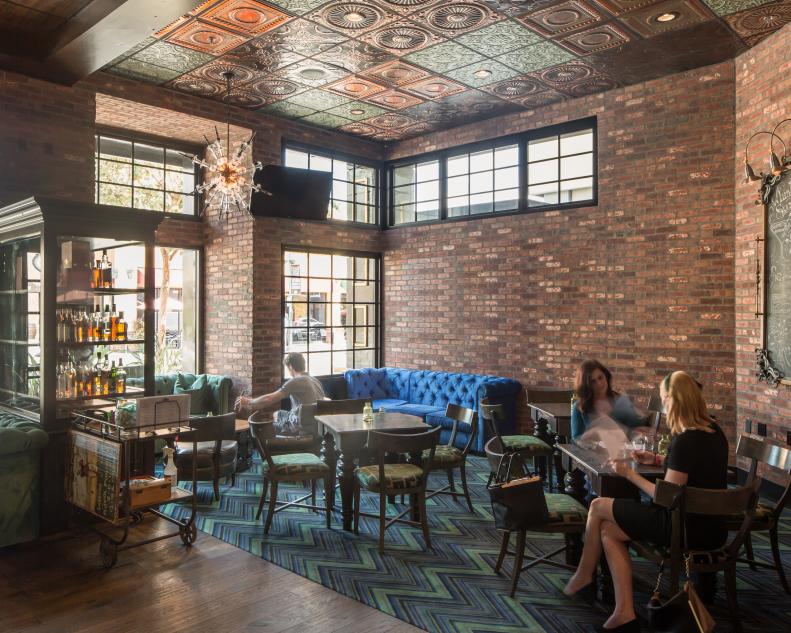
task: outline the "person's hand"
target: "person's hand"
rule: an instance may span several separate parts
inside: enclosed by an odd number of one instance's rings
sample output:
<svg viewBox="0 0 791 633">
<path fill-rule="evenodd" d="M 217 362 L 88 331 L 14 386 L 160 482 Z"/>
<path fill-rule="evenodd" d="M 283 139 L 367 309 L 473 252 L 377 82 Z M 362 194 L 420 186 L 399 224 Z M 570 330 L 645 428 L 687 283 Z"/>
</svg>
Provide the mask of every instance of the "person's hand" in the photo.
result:
<svg viewBox="0 0 791 633">
<path fill-rule="evenodd" d="M 234 405 L 234 411 L 238 414 L 244 411 L 249 411 L 251 399 L 249 396 L 241 395 L 236 398 Z"/>
<path fill-rule="evenodd" d="M 630 474 L 635 472 L 630 465 L 630 460 L 618 459 L 612 459 L 608 461 L 608 463 L 615 473 L 620 476 L 628 479 Z"/>
<path fill-rule="evenodd" d="M 641 464 L 648 464 L 652 465 L 656 463 L 656 455 L 653 451 L 640 450 L 636 450 L 632 452 L 632 456 L 634 460 Z"/>
</svg>

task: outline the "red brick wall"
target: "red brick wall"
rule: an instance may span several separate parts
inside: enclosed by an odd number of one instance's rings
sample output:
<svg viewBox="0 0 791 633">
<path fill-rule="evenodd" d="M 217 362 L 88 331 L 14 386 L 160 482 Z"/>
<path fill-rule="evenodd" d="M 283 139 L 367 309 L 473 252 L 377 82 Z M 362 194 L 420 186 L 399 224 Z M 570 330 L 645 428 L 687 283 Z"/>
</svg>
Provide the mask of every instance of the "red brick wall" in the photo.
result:
<svg viewBox="0 0 791 633">
<path fill-rule="evenodd" d="M 586 357 L 597 357 L 614 370 L 616 388 L 645 397 L 669 370 L 686 369 L 703 380 L 709 405 L 732 427 L 735 413 L 734 370 L 733 192 L 732 145 L 734 122 L 733 64 L 729 62 L 549 107 L 429 135 L 397 144 L 390 153 L 395 158 L 594 115 L 598 116 L 599 206 L 389 230 L 385 235 L 385 358 L 388 365 L 491 373 L 512 377 L 527 385 L 571 387 L 575 366 Z"/>
<path fill-rule="evenodd" d="M 762 346 L 760 335 L 760 321 L 755 318 L 755 236 L 762 234 L 763 207 L 754 204 L 757 194 L 757 183 L 745 183 L 743 172 L 743 151 L 749 136 L 760 130 L 770 130 L 791 112 L 791 57 L 788 52 L 791 45 L 791 27 L 787 26 L 736 59 L 735 197 L 736 224 L 735 301 L 736 326 L 735 335 L 737 384 L 738 430 L 743 432 L 746 419 L 767 424 L 769 436 L 782 442 L 786 442 L 786 432 L 791 429 L 791 387 L 784 385 L 772 388 L 756 379 L 754 349 Z M 755 171 L 766 170 L 769 147 L 769 136 L 756 138 L 750 146 L 750 159 Z M 777 132 L 787 144 L 791 141 L 791 124 L 786 123 Z"/>
</svg>

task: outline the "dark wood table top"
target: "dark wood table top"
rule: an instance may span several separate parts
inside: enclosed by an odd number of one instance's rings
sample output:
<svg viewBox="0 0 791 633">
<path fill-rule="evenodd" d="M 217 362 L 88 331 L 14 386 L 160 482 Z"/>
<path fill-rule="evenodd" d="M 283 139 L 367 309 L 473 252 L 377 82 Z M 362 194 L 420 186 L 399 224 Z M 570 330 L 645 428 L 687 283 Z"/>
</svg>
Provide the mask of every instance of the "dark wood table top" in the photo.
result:
<svg viewBox="0 0 791 633">
<path fill-rule="evenodd" d="M 556 446 L 562 453 L 572 459 L 577 466 L 591 474 L 594 474 L 601 477 L 619 477 L 607 463 L 609 456 L 607 452 L 603 449 L 592 449 L 584 448 L 576 444 L 568 443 L 570 444 L 560 444 Z M 647 478 L 655 478 L 664 475 L 664 468 L 659 466 L 640 464 L 635 464 L 635 471 Z"/>
<path fill-rule="evenodd" d="M 555 402 L 548 403 L 534 402 L 528 402 L 527 406 L 537 412 L 551 418 L 571 418 L 571 406 L 570 402 L 561 403 Z"/>
<path fill-rule="evenodd" d="M 316 416 L 316 420 L 333 432 L 340 435 L 355 433 L 366 433 L 370 430 L 386 432 L 391 431 L 407 431 L 411 430 L 420 431 L 431 427 L 422 421 L 422 417 L 395 412 L 375 413 L 373 423 L 364 423 L 362 414 L 336 414 Z"/>
</svg>

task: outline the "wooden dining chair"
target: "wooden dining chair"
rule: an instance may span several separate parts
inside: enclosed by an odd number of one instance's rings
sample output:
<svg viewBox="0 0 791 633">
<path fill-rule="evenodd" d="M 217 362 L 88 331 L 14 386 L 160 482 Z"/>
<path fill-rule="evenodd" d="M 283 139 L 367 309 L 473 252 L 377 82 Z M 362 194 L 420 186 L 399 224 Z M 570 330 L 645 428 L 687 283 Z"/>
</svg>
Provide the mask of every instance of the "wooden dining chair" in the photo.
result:
<svg viewBox="0 0 791 633">
<path fill-rule="evenodd" d="M 427 499 L 439 494 L 448 494 L 455 497 L 464 496 L 467 502 L 470 512 L 474 512 L 468 488 L 466 476 L 466 459 L 474 442 L 478 429 L 478 416 L 476 411 L 455 404 L 449 403 L 446 408 L 445 416 L 453 420 L 453 426 L 447 444 L 437 446 L 433 458 L 429 463 L 429 471 L 446 471 L 448 484 L 437 490 L 427 491 Z M 463 449 L 456 447 L 455 442 L 460 424 L 466 424 L 469 428 L 469 437 Z M 462 492 L 456 492 L 453 476 L 455 469 L 459 469 Z M 428 450 L 423 453 L 423 459 L 429 459 Z"/>
<path fill-rule="evenodd" d="M 670 595 L 675 595 L 679 588 L 679 580 L 685 557 L 689 555 L 689 572 L 724 572 L 727 598 L 731 622 L 735 632 L 741 633 L 736 592 L 736 566 L 739 552 L 751 527 L 758 499 L 759 478 L 755 478 L 743 487 L 720 490 L 690 487 L 681 487 L 661 479 L 657 480 L 654 498 L 655 505 L 667 508 L 672 508 L 677 495 L 682 489 L 685 496 L 684 511 L 688 514 L 715 516 L 739 516 L 740 523 L 735 535 L 722 547 L 715 550 L 690 550 L 684 546 L 684 528 L 681 509 L 677 507 L 671 510 L 671 538 L 669 547 L 658 547 L 653 543 L 634 541 L 628 543 L 640 556 L 658 563 L 663 563 L 670 568 Z"/>
<path fill-rule="evenodd" d="M 178 481 L 191 480 L 194 466 L 197 481 L 212 481 L 215 501 L 220 499 L 219 482 L 220 478 L 230 479 L 231 486 L 235 485 L 235 475 L 238 452 L 238 443 L 236 438 L 235 423 L 236 416 L 234 412 L 218 416 L 209 416 L 190 419 L 189 424 L 193 430 L 179 436 L 174 457 Z"/>
<path fill-rule="evenodd" d="M 744 542 L 746 557 L 738 560 L 749 564 L 754 571 L 759 567 L 776 570 L 781 584 L 786 593 L 791 593 L 784 570 L 779 548 L 778 529 L 780 518 L 791 494 L 791 449 L 779 445 L 767 440 L 760 440 L 743 434 L 739 439 L 736 451 L 737 457 L 743 457 L 751 460 L 747 478 L 748 483 L 759 478 L 758 471 L 759 464 L 781 471 L 785 477 L 785 488 L 776 503 L 758 501 L 753 522 Z M 751 534 L 757 531 L 768 532 L 773 558 L 773 564 L 756 559 L 753 551 Z M 729 530 L 739 529 L 740 517 L 733 517 L 729 521 Z"/>
<path fill-rule="evenodd" d="M 368 431 L 367 448 L 375 457 L 376 464 L 358 467 L 354 472 L 353 495 L 354 515 L 353 519 L 354 533 L 359 534 L 359 515 L 371 516 L 360 511 L 360 496 L 362 488 L 377 493 L 379 497 L 379 534 L 378 549 L 379 553 L 384 553 L 384 540 L 386 529 L 396 522 L 402 522 L 412 525 L 418 525 L 422 528 L 426 549 L 431 548 L 426 511 L 426 489 L 429 471 L 435 456 L 435 451 L 441 429 L 437 427 L 429 431 L 412 434 L 399 434 Z M 387 497 L 400 494 L 411 495 L 411 506 L 393 518 L 387 519 Z M 386 453 L 395 453 L 417 455 L 419 463 L 386 463 Z M 403 518 L 416 505 L 421 521 L 417 522 Z"/>
<path fill-rule="evenodd" d="M 488 403 L 488 399 L 482 399 L 480 405 L 481 414 L 484 422 L 488 424 L 492 435 L 499 440 L 500 444 L 506 448 L 518 452 L 523 458 L 531 460 L 534 464 L 537 458 L 546 458 L 546 467 L 548 487 L 549 491 L 553 491 L 553 464 L 554 448 L 546 442 L 534 435 L 511 435 L 501 436 L 500 431 L 500 425 L 505 415 L 505 408 L 501 405 L 492 405 Z M 491 475 L 487 484 L 491 482 Z"/>
<path fill-rule="evenodd" d="M 514 560 L 509 597 L 514 596 L 521 573 L 541 563 L 571 571 L 576 570 L 576 564 L 570 564 L 581 550 L 581 537 L 585 530 L 587 518 L 587 510 L 584 505 L 569 495 L 561 493 L 546 493 L 545 497 L 549 514 L 549 521 L 542 525 L 531 527 L 529 531 L 547 534 L 564 534 L 564 545 L 547 553 L 536 556 L 525 554 L 527 530 L 518 530 L 516 536 L 516 546 L 514 550 L 509 550 L 511 531 L 503 531 L 500 551 L 495 567 L 495 573 L 499 574 L 507 555 L 515 556 Z M 500 439 L 493 436 L 485 446 L 485 452 L 493 477 L 497 470 L 504 453 Z M 551 559 L 562 552 L 567 552 L 566 562 L 562 562 Z M 513 476 L 522 475 L 518 470 L 509 474 Z M 528 563 L 523 565 L 526 558 Z"/>
<path fill-rule="evenodd" d="M 262 491 L 256 516 L 256 520 L 260 519 L 270 484 L 271 490 L 268 510 L 263 533 L 268 534 L 275 513 L 290 507 L 302 507 L 314 510 L 324 510 L 326 514 L 326 527 L 331 528 L 331 518 L 334 500 L 335 472 L 314 453 L 308 452 L 303 453 L 293 452 L 282 454 L 273 454 L 268 444 L 276 437 L 273 421 L 254 421 L 251 416 L 249 420 L 250 431 L 256 448 L 262 457 L 263 480 Z M 279 482 L 304 482 L 311 481 L 311 493 L 292 501 L 279 502 L 277 498 Z M 325 499 L 325 507 L 321 508 L 315 504 L 315 483 L 318 479 L 324 481 Z M 313 500 L 311 504 L 301 503 L 309 497 Z"/>
</svg>

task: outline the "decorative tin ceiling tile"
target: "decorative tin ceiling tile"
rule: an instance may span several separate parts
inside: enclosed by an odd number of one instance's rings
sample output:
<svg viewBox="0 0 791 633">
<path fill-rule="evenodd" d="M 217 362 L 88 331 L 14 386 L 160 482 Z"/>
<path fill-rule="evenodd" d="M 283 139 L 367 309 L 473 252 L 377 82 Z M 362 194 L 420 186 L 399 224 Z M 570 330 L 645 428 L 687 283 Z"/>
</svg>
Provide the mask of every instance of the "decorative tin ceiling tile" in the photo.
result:
<svg viewBox="0 0 791 633">
<path fill-rule="evenodd" d="M 307 59 L 284 68 L 277 72 L 278 78 L 283 78 L 303 85 L 314 87 L 322 86 L 340 79 L 348 75 L 346 71 L 336 66 L 330 65 L 314 59 Z"/>
<path fill-rule="evenodd" d="M 532 77 L 522 76 L 524 77 L 516 77 L 487 86 L 484 90 L 500 98 L 510 100 L 515 100 L 533 94 L 539 93 L 548 90 L 547 86 L 538 80 Z"/>
<path fill-rule="evenodd" d="M 323 110 L 338 106 L 348 102 L 348 99 L 336 94 L 319 89 L 313 89 L 290 98 L 286 101 L 315 110 Z"/>
<path fill-rule="evenodd" d="M 327 27 L 338 30 L 350 36 L 354 37 L 371 30 L 383 26 L 388 22 L 396 19 L 396 15 L 384 7 L 369 0 L 363 2 L 333 2 L 312 13 L 309 18 Z"/>
<path fill-rule="evenodd" d="M 572 61 L 567 63 L 545 69 L 539 72 L 534 73 L 541 81 L 552 87 L 561 88 L 596 76 L 599 74 L 595 68 L 581 61 Z"/>
<path fill-rule="evenodd" d="M 190 15 L 183 15 L 178 18 L 166 26 L 159 30 L 154 33 L 154 36 L 159 39 L 163 38 L 170 33 L 179 28 L 186 23 L 190 21 Z"/>
<path fill-rule="evenodd" d="M 607 9 L 611 13 L 617 16 L 621 14 L 641 8 L 656 4 L 657 0 L 595 0 L 601 5 Z"/>
<path fill-rule="evenodd" d="M 303 56 L 286 49 L 282 45 L 269 42 L 266 38 L 261 38 L 250 40 L 220 58 L 223 61 L 240 65 L 265 73 L 272 73 L 283 67 L 296 63 L 305 59 Z"/>
<path fill-rule="evenodd" d="M 618 83 L 607 77 L 595 76 L 561 88 L 564 93 L 572 97 L 579 97 L 602 92 L 614 89 L 618 87 Z"/>
<path fill-rule="evenodd" d="M 247 83 L 253 80 L 256 75 L 252 70 L 241 65 L 225 63 L 221 61 L 217 60 L 200 67 L 191 72 L 195 76 L 225 85 L 226 81 L 222 74 L 226 72 L 232 72 L 234 76 L 232 81 L 234 85 Z"/>
<path fill-rule="evenodd" d="M 520 18 L 525 25 L 543 35 L 549 37 L 576 30 L 596 23 L 602 20 L 601 14 L 592 7 L 581 0 L 568 0 L 559 4 L 532 12 Z"/>
<path fill-rule="evenodd" d="M 536 0 L 532 1 L 518 0 L 480 0 L 481 3 L 498 12 L 508 17 L 518 17 L 541 6 L 551 4 L 556 0 Z"/>
<path fill-rule="evenodd" d="M 610 24 L 604 24 L 576 33 L 572 34 L 557 40 L 559 44 L 567 48 L 573 53 L 579 55 L 585 55 L 598 52 L 623 45 L 629 42 L 630 38 L 624 30 Z"/>
<path fill-rule="evenodd" d="M 117 64 L 152 44 L 157 41 L 154 37 L 146 38 L 146 39 L 109 62 L 102 69 L 106 69 Z"/>
<path fill-rule="evenodd" d="M 251 36 L 259 35 L 280 25 L 289 18 L 285 13 L 254 0 L 224 0 L 211 9 L 200 15 L 200 19 L 207 22 L 216 24 L 227 29 Z"/>
<path fill-rule="evenodd" d="M 651 37 L 668 31 L 687 28 L 693 25 L 710 19 L 710 14 L 695 0 L 665 0 L 653 5 L 619 16 L 619 20 L 644 37 Z"/>
<path fill-rule="evenodd" d="M 370 137 L 377 133 L 377 128 L 364 123 L 357 122 L 355 121 L 337 128 L 340 131 L 364 137 Z"/>
<path fill-rule="evenodd" d="M 454 118 L 454 109 L 452 105 L 444 102 L 444 100 L 430 101 L 430 100 L 406 109 L 402 112 L 419 121 L 426 122 L 435 127 L 443 127 Z"/>
<path fill-rule="evenodd" d="M 327 113 L 343 117 L 355 121 L 366 119 L 383 114 L 387 111 L 372 104 L 358 101 L 340 105 L 324 111 Z"/>
<path fill-rule="evenodd" d="M 494 56 L 532 44 L 541 42 L 542 38 L 516 21 L 506 20 L 491 25 L 465 34 L 455 38 L 456 42 L 488 56 Z"/>
<path fill-rule="evenodd" d="M 401 113 L 386 113 L 370 119 L 365 122 L 368 124 L 378 128 L 389 129 L 401 128 L 416 123 L 416 120 L 411 117 Z"/>
<path fill-rule="evenodd" d="M 483 60 L 485 56 L 452 41 L 447 41 L 412 53 L 404 57 L 405 61 L 419 65 L 437 73 L 442 73 Z"/>
<path fill-rule="evenodd" d="M 347 97 L 355 99 L 364 99 L 383 91 L 387 88 L 367 79 L 357 76 L 350 76 L 324 87 L 327 89 Z"/>
<path fill-rule="evenodd" d="M 191 74 L 179 76 L 167 85 L 176 90 L 197 96 L 210 97 L 217 97 L 223 94 L 226 90 L 225 82 L 219 82 L 195 75 Z"/>
<path fill-rule="evenodd" d="M 547 41 L 532 45 L 498 56 L 496 60 L 523 73 L 528 73 L 571 60 L 574 56 L 564 49 L 551 42 Z"/>
<path fill-rule="evenodd" d="M 286 49 L 308 57 L 330 49 L 347 39 L 345 36 L 332 30 L 304 19 L 300 19 L 289 22 L 265 35 L 265 42 L 280 45 Z"/>
<path fill-rule="evenodd" d="M 300 121 L 309 123 L 323 127 L 333 129 L 343 126 L 351 122 L 349 119 L 325 112 L 316 112 L 300 119 Z"/>
<path fill-rule="evenodd" d="M 399 60 L 396 60 L 375 68 L 369 69 L 365 74 L 373 79 L 378 80 L 388 85 L 398 86 L 415 81 L 421 78 L 429 76 L 430 73 L 422 69 L 410 65 Z"/>
<path fill-rule="evenodd" d="M 140 80 L 147 83 L 161 84 L 177 77 L 180 73 L 176 71 L 140 61 L 133 58 L 129 58 L 112 67 L 108 68 L 107 72 L 133 79 Z"/>
<path fill-rule="evenodd" d="M 306 107 L 286 101 L 279 101 L 262 108 L 262 111 L 276 115 L 294 118 L 303 117 L 316 112 L 315 109 Z"/>
<path fill-rule="evenodd" d="M 175 30 L 165 38 L 168 42 L 204 53 L 219 55 L 228 51 L 242 44 L 247 38 L 242 35 L 228 31 L 215 25 L 209 24 L 197 20 L 193 20 L 184 24 Z"/>
<path fill-rule="evenodd" d="M 367 99 L 370 102 L 381 106 L 390 110 L 397 110 L 413 106 L 422 102 L 422 100 L 416 96 L 394 90 L 388 90 L 372 96 Z"/>
<path fill-rule="evenodd" d="M 770 3 L 774 2 L 774 0 L 703 0 L 708 7 L 718 15 L 723 16 L 743 11 Z"/>
<path fill-rule="evenodd" d="M 477 2 L 466 1 L 456 2 L 448 2 L 444 0 L 439 0 L 435 4 L 410 15 L 410 19 L 416 23 L 423 24 L 436 31 L 448 37 L 454 37 L 463 33 L 486 26 L 504 18 L 485 5 Z"/>
<path fill-rule="evenodd" d="M 214 58 L 210 55 L 163 42 L 157 42 L 135 54 L 132 58 L 138 61 L 159 66 L 183 73 L 207 63 Z"/>
<path fill-rule="evenodd" d="M 442 38 L 438 35 L 409 21 L 404 20 L 393 23 L 364 35 L 361 39 L 398 55 L 404 55 L 408 53 L 440 42 Z"/>
<path fill-rule="evenodd" d="M 457 83 L 444 78 L 444 77 L 435 76 L 427 78 L 402 86 L 403 89 L 410 92 L 429 99 L 435 99 L 444 97 L 464 91 L 465 87 Z"/>
<path fill-rule="evenodd" d="M 469 90 L 462 93 L 455 94 L 441 100 L 441 102 L 451 107 L 455 115 L 459 117 L 471 117 L 476 118 L 482 116 L 491 116 L 517 110 L 519 108 L 506 101 L 500 99 L 490 94 L 476 90 Z"/>
<path fill-rule="evenodd" d="M 791 4 L 781 3 L 773 3 L 728 16 L 725 19 L 734 31 L 745 40 L 758 40 L 775 31 L 791 21 Z"/>
<path fill-rule="evenodd" d="M 253 82 L 246 87 L 250 92 L 262 96 L 268 100 L 287 98 L 305 90 L 303 86 L 287 80 L 279 78 L 270 78 L 264 77 Z"/>
<path fill-rule="evenodd" d="M 326 0 L 272 0 L 267 2 L 269 5 L 276 6 L 296 15 L 303 15 L 313 10 L 326 2 Z"/>
<path fill-rule="evenodd" d="M 553 90 L 543 92 L 525 96 L 514 100 L 513 102 L 528 108 L 535 108 L 544 106 L 564 100 L 564 95 Z"/>
<path fill-rule="evenodd" d="M 361 72 L 395 59 L 395 56 L 382 49 L 354 39 L 350 39 L 345 42 L 326 51 L 315 55 L 314 58 L 343 68 L 354 73 Z"/>
<path fill-rule="evenodd" d="M 203 12 L 207 10 L 214 5 L 217 4 L 218 0 L 205 0 L 201 3 L 188 12 L 188 16 L 196 16 Z"/>
<path fill-rule="evenodd" d="M 483 61 L 450 71 L 446 75 L 451 78 L 473 87 L 478 87 L 488 85 L 518 75 L 518 72 L 500 63 L 493 60 L 483 60 Z"/>
</svg>

